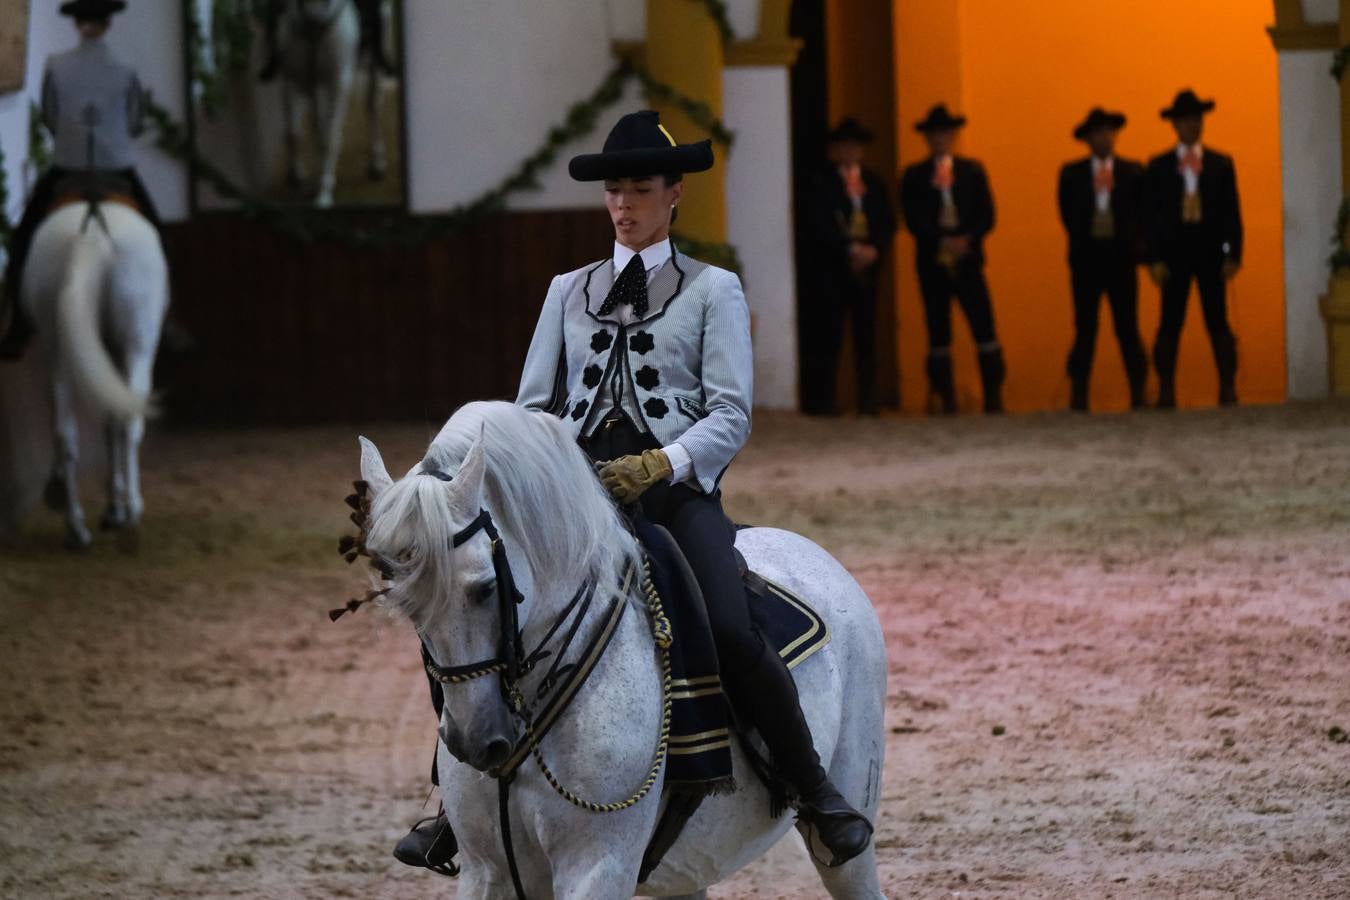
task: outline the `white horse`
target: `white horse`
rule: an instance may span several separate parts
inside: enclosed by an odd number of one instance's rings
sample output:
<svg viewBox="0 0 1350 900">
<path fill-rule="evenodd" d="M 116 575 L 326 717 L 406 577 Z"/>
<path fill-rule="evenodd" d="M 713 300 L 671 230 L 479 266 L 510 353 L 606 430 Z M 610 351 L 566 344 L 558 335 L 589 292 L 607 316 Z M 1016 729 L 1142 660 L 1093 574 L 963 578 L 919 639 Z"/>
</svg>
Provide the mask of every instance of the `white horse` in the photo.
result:
<svg viewBox="0 0 1350 900">
<path fill-rule="evenodd" d="M 78 495 L 76 473 L 78 450 L 77 394 L 88 396 L 107 419 L 109 465 L 108 506 L 101 521 L 105 528 L 134 528 L 145 509 L 140 489 L 139 450 L 150 400 L 152 367 L 168 302 L 167 267 L 157 231 L 138 211 L 113 201 L 100 202 L 98 215 L 90 215 L 90 205 L 82 201 L 57 209 L 40 225 L 34 237 L 22 284 L 21 303 L 35 324 L 42 354 L 50 369 L 56 456 L 46 492 L 47 505 L 66 512 L 67 545 L 76 550 L 92 543 Z"/>
<path fill-rule="evenodd" d="M 311 132 L 320 168 L 314 205 L 321 208 L 331 207 L 350 93 L 360 59 L 361 32 L 358 13 L 352 0 L 289 0 L 279 25 L 279 51 L 281 63 L 283 113 L 285 120 L 288 182 L 297 187 L 306 179 L 301 144 L 306 108 L 310 114 Z M 374 51 L 365 58 L 367 125 L 369 143 L 368 174 L 372 180 L 380 180 L 388 169 L 381 117 L 380 75 Z M 381 15 L 387 15 L 382 3 Z"/>
<path fill-rule="evenodd" d="M 642 590 L 639 549 L 582 452 L 555 418 L 498 401 L 463 406 L 444 426 L 419 464 L 393 483 L 374 445 L 362 437 L 361 471 L 373 497 L 365 547 L 388 578 L 382 604 L 409 617 L 438 666 L 457 666 L 494 657 L 501 632 L 490 540 L 480 533 L 455 547 L 455 536 L 486 510 L 497 526 L 523 601 L 518 609 L 524 648 L 534 649 L 583 582 L 601 587 L 573 647 L 583 647 L 601 625 L 611 598 L 630 605 L 600 661 L 540 747 L 543 759 L 563 786 L 593 803 L 621 802 L 642 785 L 656 754 L 662 722 L 662 675 Z M 639 868 L 662 804 L 656 790 L 621 812 L 588 812 L 561 797 L 529 759 L 518 772 L 510 792 L 511 833 L 527 897 L 614 900 L 634 895 L 695 898 L 768 850 L 793 825 L 790 814 L 771 819 L 769 796 L 738 747 L 734 747 L 735 794 L 707 798 L 646 884 L 637 884 Z M 884 749 L 883 716 L 887 661 L 879 623 L 868 598 L 847 572 L 821 548 L 793 533 L 758 527 L 740 532 L 737 543 L 754 570 L 809 600 L 828 622 L 833 640 L 793 670 L 822 764 L 846 798 L 871 819 L 877 813 Z M 499 830 L 497 782 L 488 775 L 522 736 L 495 675 L 446 686 L 438 758 L 444 806 L 460 841 L 464 874 L 458 896 L 464 900 L 515 897 Z M 880 898 L 873 844 L 863 853 L 837 869 L 816 865 L 833 898 Z M 540 672 L 521 680 L 526 696 L 533 696 Z M 624 581 L 634 565 L 640 577 Z"/>
</svg>

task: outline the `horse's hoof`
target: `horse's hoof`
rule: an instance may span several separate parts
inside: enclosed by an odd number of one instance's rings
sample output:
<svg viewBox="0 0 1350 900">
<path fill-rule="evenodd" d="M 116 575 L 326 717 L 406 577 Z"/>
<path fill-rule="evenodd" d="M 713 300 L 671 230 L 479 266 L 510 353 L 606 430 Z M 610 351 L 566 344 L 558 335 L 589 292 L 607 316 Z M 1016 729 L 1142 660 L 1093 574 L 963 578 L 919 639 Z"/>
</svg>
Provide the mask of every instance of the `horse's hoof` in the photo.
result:
<svg viewBox="0 0 1350 900">
<path fill-rule="evenodd" d="M 46 483 L 43 496 L 45 505 L 50 509 L 57 511 L 61 511 L 65 509 L 68 499 L 68 493 L 65 481 L 54 475 Z"/>
<path fill-rule="evenodd" d="M 118 551 L 125 555 L 138 555 L 140 550 L 140 530 L 136 522 L 128 522 L 119 529 L 116 536 L 116 546 Z"/>
<path fill-rule="evenodd" d="M 82 526 L 68 526 L 65 542 L 65 549 L 74 552 L 82 552 L 88 550 L 92 543 L 92 536 L 88 530 Z"/>
<path fill-rule="evenodd" d="M 121 530 L 130 526 L 130 518 L 124 513 L 110 508 L 103 513 L 100 522 L 100 530 L 105 531 Z"/>
</svg>

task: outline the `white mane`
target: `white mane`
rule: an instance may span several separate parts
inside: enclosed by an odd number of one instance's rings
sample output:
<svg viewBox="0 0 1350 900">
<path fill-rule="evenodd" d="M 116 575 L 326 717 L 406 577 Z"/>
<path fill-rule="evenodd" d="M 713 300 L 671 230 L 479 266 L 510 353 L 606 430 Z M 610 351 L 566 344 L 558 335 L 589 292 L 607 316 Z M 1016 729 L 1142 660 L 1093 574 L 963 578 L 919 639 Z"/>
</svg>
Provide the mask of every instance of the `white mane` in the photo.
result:
<svg viewBox="0 0 1350 900">
<path fill-rule="evenodd" d="M 409 614 L 441 593 L 429 585 L 447 584 L 451 574 L 451 536 L 467 522 L 451 522 L 444 481 L 422 473 L 434 470 L 454 476 L 481 433 L 486 464 L 483 501 L 503 535 L 513 567 L 527 566 L 539 590 L 554 588 L 569 595 L 587 580 L 599 582 L 613 580 L 628 563 L 641 564 L 637 543 L 596 476 L 593 465 L 557 419 L 504 401 L 468 403 L 453 415 L 432 442 L 423 459 L 405 477 L 381 492 L 373 506 L 366 546 L 394 565 L 398 587 L 390 595 L 390 605 Z M 406 550 L 407 559 L 397 563 L 395 558 Z"/>
</svg>

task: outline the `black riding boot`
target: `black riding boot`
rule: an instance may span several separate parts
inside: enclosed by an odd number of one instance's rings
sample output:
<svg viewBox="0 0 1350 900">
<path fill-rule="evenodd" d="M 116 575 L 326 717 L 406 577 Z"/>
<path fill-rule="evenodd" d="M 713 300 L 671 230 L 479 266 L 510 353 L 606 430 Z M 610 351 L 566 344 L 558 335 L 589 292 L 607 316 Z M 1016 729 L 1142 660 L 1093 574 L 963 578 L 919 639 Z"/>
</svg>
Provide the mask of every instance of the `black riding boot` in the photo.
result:
<svg viewBox="0 0 1350 900">
<path fill-rule="evenodd" d="M 1235 387 L 1235 378 L 1237 367 L 1237 355 L 1236 340 L 1230 336 L 1213 339 L 1213 350 L 1217 366 L 1220 385 L 1218 403 L 1223 406 L 1232 406 L 1238 403 Z"/>
<path fill-rule="evenodd" d="M 867 819 L 847 802 L 829 779 L 815 750 L 809 727 L 802 712 L 795 683 L 781 657 L 766 643 L 759 660 L 745 670 L 732 673 L 724 680 L 738 711 L 748 717 L 768 747 L 773 765 L 797 792 L 800 798 L 799 817 L 814 826 L 821 841 L 832 854 L 831 865 L 840 865 L 862 852 L 870 841 L 873 829 Z"/>
<path fill-rule="evenodd" d="M 32 323 L 18 304 L 17 291 L 10 292 L 8 285 L 5 289 L 7 296 L 3 302 L 8 308 L 9 320 L 7 328 L 0 340 L 0 360 L 19 360 L 33 332 Z M 0 315 L 0 326 L 4 326 L 3 315 Z"/>
<path fill-rule="evenodd" d="M 1003 407 L 1001 390 L 1006 374 L 1006 368 L 1001 346 L 996 345 L 978 351 L 978 360 L 983 388 L 983 411 L 988 414 L 1003 413 Z"/>
<path fill-rule="evenodd" d="M 443 875 L 453 877 L 459 873 L 459 868 L 452 861 L 458 850 L 457 840 L 442 807 L 436 816 L 423 819 L 416 824 L 409 834 L 400 840 L 394 850 L 394 857 L 406 865 L 426 868 Z"/>
<path fill-rule="evenodd" d="M 1071 391 L 1070 410 L 1077 412 L 1087 412 L 1089 408 L 1089 381 L 1085 378 L 1071 378 Z"/>
<path fill-rule="evenodd" d="M 952 363 L 949 348 L 944 348 L 938 352 L 929 352 L 926 367 L 930 390 L 930 395 L 935 395 L 940 403 L 940 409 L 943 414 L 948 415 L 956 413 L 957 407 Z"/>
</svg>

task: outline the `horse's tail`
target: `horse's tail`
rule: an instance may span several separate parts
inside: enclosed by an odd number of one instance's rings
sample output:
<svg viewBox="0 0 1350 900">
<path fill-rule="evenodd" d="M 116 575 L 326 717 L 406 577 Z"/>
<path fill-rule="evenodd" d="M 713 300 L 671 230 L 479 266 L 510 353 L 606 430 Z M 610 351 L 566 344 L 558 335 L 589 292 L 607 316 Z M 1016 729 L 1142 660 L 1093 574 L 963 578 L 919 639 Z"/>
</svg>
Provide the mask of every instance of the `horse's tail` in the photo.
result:
<svg viewBox="0 0 1350 900">
<path fill-rule="evenodd" d="M 61 352 L 77 385 L 109 416 L 124 422 L 145 415 L 150 409 L 150 396 L 133 390 L 107 350 L 101 335 L 101 301 L 108 288 L 115 258 L 115 247 L 100 221 L 91 220 L 74 235 L 64 280 L 58 293 L 56 308 L 57 333 Z"/>
</svg>

